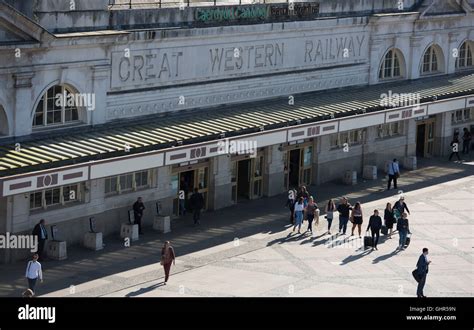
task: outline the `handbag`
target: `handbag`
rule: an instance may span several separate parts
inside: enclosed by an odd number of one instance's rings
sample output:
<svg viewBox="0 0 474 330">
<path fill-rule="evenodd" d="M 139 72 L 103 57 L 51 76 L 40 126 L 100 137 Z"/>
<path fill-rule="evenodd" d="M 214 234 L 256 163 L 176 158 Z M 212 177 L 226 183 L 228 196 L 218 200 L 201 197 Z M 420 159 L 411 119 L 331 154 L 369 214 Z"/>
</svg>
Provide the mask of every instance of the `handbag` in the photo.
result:
<svg viewBox="0 0 474 330">
<path fill-rule="evenodd" d="M 392 169 L 394 173 L 395 178 L 397 178 L 397 180 L 400 176 L 399 172 L 395 172 L 393 164 L 393 161 L 392 164 Z"/>
<path fill-rule="evenodd" d="M 416 269 L 412 271 L 412 274 L 414 278 L 416 281 L 417 282 L 419 283 L 421 279 L 417 269 Z"/>
</svg>

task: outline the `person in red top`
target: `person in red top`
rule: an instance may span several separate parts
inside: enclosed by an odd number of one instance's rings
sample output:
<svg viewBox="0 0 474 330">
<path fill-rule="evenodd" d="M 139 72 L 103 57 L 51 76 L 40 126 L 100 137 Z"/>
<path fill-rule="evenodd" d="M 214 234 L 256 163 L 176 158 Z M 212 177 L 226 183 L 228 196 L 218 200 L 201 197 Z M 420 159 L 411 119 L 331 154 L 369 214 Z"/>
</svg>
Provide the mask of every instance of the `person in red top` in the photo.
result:
<svg viewBox="0 0 474 330">
<path fill-rule="evenodd" d="M 161 265 L 163 265 L 165 273 L 165 285 L 167 281 L 168 281 L 172 262 L 175 266 L 175 255 L 174 250 L 169 241 L 166 241 L 162 249 L 161 254 Z"/>
</svg>

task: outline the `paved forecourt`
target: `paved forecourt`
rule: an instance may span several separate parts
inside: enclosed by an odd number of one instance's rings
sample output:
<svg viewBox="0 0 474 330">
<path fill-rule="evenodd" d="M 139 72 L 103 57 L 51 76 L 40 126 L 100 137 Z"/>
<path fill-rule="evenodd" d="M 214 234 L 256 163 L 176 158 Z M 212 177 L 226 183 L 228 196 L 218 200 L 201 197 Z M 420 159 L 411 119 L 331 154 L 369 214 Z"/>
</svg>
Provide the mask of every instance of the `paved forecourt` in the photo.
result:
<svg viewBox="0 0 474 330">
<path fill-rule="evenodd" d="M 333 225 L 332 235 L 325 235 L 327 221 L 321 216 L 319 225 L 313 236 L 293 234 L 287 226 L 287 213 L 282 207 L 281 199 L 268 199 L 274 206 L 274 211 L 243 219 L 239 223 L 239 227 L 231 226 L 216 228 L 188 229 L 194 232 L 187 238 L 183 236 L 175 239 L 174 243 L 181 245 L 185 243 L 192 244 L 192 234 L 212 234 L 240 232 L 239 228 L 256 224 L 268 223 L 268 230 L 254 231 L 208 248 L 184 255 L 179 255 L 168 284 L 162 285 L 163 271 L 158 262 L 149 264 L 76 286 L 73 295 L 68 288 L 50 293 L 45 296 L 174 297 L 223 297 L 227 296 L 288 297 L 392 297 L 415 296 L 416 284 L 411 275 L 423 247 L 429 247 L 432 262 L 424 293 L 430 297 L 472 297 L 474 280 L 472 252 L 474 234 L 473 227 L 474 220 L 473 197 L 474 175 L 469 175 L 464 178 L 449 180 L 419 189 L 403 192 L 411 213 L 410 219 L 412 235 L 412 242 L 407 250 L 399 252 L 395 251 L 398 244 L 398 234 L 391 239 L 382 236 L 378 251 L 364 250 L 358 236 L 337 236 L 337 216 Z M 386 202 L 396 202 L 398 191 L 382 192 L 380 186 L 370 194 L 370 201 L 362 203 L 365 217 L 363 231 L 374 208 L 380 209 L 382 215 Z M 402 180 L 402 186 L 418 180 L 424 175 L 432 178 L 448 173 L 442 169 L 430 168 L 407 173 Z M 359 198 L 356 192 L 349 195 L 353 203 Z M 319 190 L 324 187 L 313 187 L 313 194 Z M 230 214 L 225 209 L 221 214 Z"/>
</svg>

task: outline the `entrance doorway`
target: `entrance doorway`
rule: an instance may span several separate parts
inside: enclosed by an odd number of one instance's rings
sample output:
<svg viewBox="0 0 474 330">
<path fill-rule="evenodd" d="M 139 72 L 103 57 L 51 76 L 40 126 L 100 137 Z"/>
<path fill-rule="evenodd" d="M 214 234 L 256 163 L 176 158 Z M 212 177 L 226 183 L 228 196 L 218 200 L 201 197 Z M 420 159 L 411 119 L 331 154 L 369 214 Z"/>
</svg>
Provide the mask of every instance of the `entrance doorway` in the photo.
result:
<svg viewBox="0 0 474 330">
<path fill-rule="evenodd" d="M 255 158 L 251 158 L 248 156 L 237 156 L 233 158 L 231 171 L 232 175 L 232 200 L 235 204 L 240 200 L 246 200 L 259 198 L 263 196 L 263 164 L 264 158 L 263 154 L 258 154 Z"/>
<path fill-rule="evenodd" d="M 434 148 L 434 140 L 435 122 L 435 118 L 431 118 L 421 122 L 417 124 L 416 139 L 416 157 L 426 157 L 428 158 L 433 156 Z"/>
<path fill-rule="evenodd" d="M 187 170 L 179 171 L 178 167 L 175 173 L 173 173 L 171 180 L 172 186 L 176 192 L 176 197 L 173 202 L 173 215 L 177 216 L 181 216 L 192 211 L 189 206 L 189 199 L 194 192 L 194 188 L 198 188 L 198 192 L 202 194 L 204 198 L 204 210 L 206 210 L 208 206 L 208 197 L 209 175 L 209 167 L 205 166 L 196 168 L 190 166 Z M 181 193 L 183 198 L 180 198 Z"/>
<path fill-rule="evenodd" d="M 310 185 L 312 180 L 312 163 L 313 149 L 311 145 L 309 145 L 301 148 L 290 150 L 285 154 L 285 184 L 287 189 L 300 187 L 298 186 L 302 185 Z"/>
</svg>

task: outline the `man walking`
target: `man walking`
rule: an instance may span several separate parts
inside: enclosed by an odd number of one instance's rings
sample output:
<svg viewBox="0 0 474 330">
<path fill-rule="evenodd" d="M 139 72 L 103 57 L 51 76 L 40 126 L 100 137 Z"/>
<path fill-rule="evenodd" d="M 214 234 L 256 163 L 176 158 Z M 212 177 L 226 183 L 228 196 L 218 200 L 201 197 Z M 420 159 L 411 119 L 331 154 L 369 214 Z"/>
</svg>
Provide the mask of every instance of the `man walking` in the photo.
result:
<svg viewBox="0 0 474 330">
<path fill-rule="evenodd" d="M 463 148 L 462 152 L 463 154 L 467 154 L 469 153 L 471 138 L 472 140 L 472 136 L 471 134 L 467 128 L 463 128 L 463 133 L 464 133 L 462 138 L 463 140 Z"/>
<path fill-rule="evenodd" d="M 143 234 L 141 223 L 143 215 L 143 212 L 145 208 L 144 204 L 141 197 L 140 196 L 134 204 L 133 203 L 134 218 L 135 224 L 138 224 L 139 232 L 139 234 Z"/>
<path fill-rule="evenodd" d="M 204 199 L 203 194 L 199 193 L 198 188 L 194 188 L 194 192 L 189 201 L 191 209 L 193 210 L 193 216 L 194 224 L 200 224 L 200 215 L 201 211 L 204 207 Z"/>
<path fill-rule="evenodd" d="M 348 223 L 350 210 L 352 210 L 352 206 L 348 203 L 347 197 L 343 197 L 341 200 L 341 204 L 338 205 L 337 210 L 339 213 L 339 233 L 341 233 L 344 235 L 346 234 L 347 224 Z"/>
<path fill-rule="evenodd" d="M 388 174 L 389 176 L 387 190 L 390 190 L 392 179 L 394 184 L 394 189 L 397 189 L 397 179 L 399 178 L 400 174 L 399 166 L 397 160 L 398 159 L 393 159 L 388 165 Z"/>
<path fill-rule="evenodd" d="M 428 252 L 428 248 L 423 248 L 422 253 L 419 258 L 416 266 L 417 268 L 418 278 L 419 280 L 417 290 L 417 297 L 422 298 L 427 298 L 424 295 L 423 291 L 426 281 L 429 265 L 432 262 L 427 259 Z"/>
<path fill-rule="evenodd" d="M 33 291 L 33 293 L 35 292 L 35 288 L 38 277 L 42 283 L 43 282 L 42 273 L 42 269 L 41 265 L 38 261 L 39 256 L 37 252 L 33 256 L 31 261 L 29 261 L 27 265 L 25 277 L 26 277 L 28 281 L 28 285 L 29 289 Z"/>
<path fill-rule="evenodd" d="M 373 245 L 372 250 L 378 250 L 377 246 L 379 239 L 380 235 L 380 231 L 382 227 L 382 220 L 379 214 L 378 210 L 374 210 L 374 214 L 370 217 L 369 222 L 367 229 L 368 232 L 370 228 L 372 239 Z"/>
<path fill-rule="evenodd" d="M 37 236 L 38 246 L 38 250 L 37 252 L 39 261 L 43 261 L 43 252 L 46 240 L 48 239 L 48 235 L 47 231 L 45 227 L 45 220 L 41 219 L 39 223 L 35 226 L 31 234 Z"/>
</svg>

